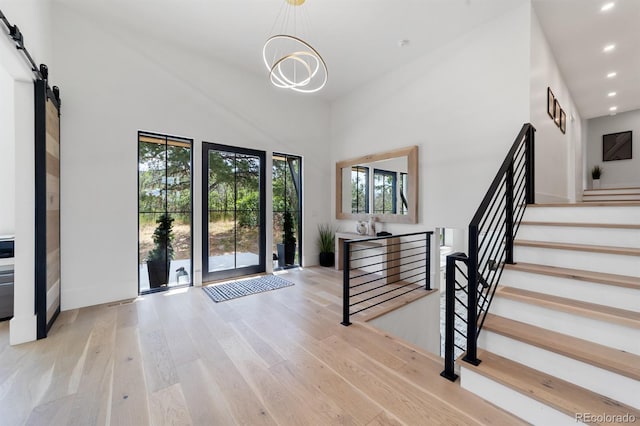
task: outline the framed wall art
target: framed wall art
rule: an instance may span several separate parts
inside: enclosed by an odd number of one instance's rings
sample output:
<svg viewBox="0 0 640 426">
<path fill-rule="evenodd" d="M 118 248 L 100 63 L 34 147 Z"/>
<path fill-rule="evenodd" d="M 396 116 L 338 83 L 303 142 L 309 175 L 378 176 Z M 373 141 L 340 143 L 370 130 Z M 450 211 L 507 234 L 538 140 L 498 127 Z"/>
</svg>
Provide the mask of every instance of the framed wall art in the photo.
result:
<svg viewBox="0 0 640 426">
<path fill-rule="evenodd" d="M 632 131 L 621 132 L 603 135 L 603 161 L 612 161 L 632 159 Z"/>
</svg>

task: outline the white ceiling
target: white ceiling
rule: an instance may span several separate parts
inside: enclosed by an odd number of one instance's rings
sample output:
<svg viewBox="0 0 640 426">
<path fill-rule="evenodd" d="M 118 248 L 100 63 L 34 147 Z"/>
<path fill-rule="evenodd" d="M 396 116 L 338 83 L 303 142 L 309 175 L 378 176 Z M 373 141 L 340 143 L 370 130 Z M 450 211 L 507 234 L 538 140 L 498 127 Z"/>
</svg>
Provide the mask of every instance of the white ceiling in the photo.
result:
<svg viewBox="0 0 640 426">
<path fill-rule="evenodd" d="M 640 0 L 534 0 L 534 8 L 565 80 L 582 117 L 586 119 L 610 114 L 609 107 L 618 106 L 617 113 L 636 109 L 640 109 Z M 615 2 L 614 8 L 607 12 L 601 12 L 601 7 L 607 2 Z M 603 47 L 611 43 L 616 43 L 616 49 L 609 53 L 603 53 Z M 612 79 L 605 78 L 608 72 L 617 71 L 617 76 Z M 608 93 L 614 91 L 618 94 L 614 98 L 607 97 Z"/>
<path fill-rule="evenodd" d="M 329 68 L 328 86 L 316 95 L 328 100 L 332 100 L 387 72 L 445 44 L 450 40 L 526 2 L 526 0 L 307 0 L 305 4 L 311 24 L 307 39 L 323 56 Z M 535 9 L 562 73 L 583 119 L 609 114 L 609 107 L 615 105 L 618 113 L 640 108 L 640 0 L 533 0 Z M 272 27 L 284 0 L 53 0 L 114 27 L 122 27 L 241 68 L 269 80 L 260 56 L 264 41 L 277 30 Z M 603 46 L 611 41 L 617 44 L 616 51 L 606 55 L 602 53 Z M 616 5 L 610 12 L 602 13 L 599 8 L 607 1 L 615 1 Z M 606 79 L 606 74 L 613 69 L 619 73 L 615 79 Z M 411 40 L 406 48 L 397 47 L 400 39 Z M 615 98 L 606 97 L 611 90 L 618 92 Z"/>
</svg>

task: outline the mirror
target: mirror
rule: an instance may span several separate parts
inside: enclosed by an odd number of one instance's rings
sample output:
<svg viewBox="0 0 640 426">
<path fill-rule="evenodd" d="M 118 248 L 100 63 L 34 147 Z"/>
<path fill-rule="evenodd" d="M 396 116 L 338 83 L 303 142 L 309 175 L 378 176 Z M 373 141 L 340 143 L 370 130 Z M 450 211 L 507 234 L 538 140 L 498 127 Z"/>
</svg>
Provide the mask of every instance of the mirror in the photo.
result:
<svg viewBox="0 0 640 426">
<path fill-rule="evenodd" d="M 417 223 L 418 187 L 418 146 L 413 146 L 392 151 L 369 155 L 336 163 L 336 219 L 346 219 L 365 220 L 371 215 L 375 216 L 380 222 L 401 223 Z"/>
</svg>

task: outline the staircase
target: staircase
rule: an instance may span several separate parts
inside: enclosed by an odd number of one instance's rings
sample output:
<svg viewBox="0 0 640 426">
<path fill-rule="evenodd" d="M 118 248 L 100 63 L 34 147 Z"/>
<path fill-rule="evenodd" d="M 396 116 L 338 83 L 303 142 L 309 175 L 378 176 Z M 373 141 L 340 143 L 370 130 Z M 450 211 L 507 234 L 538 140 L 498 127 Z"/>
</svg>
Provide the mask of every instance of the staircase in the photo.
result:
<svg viewBox="0 0 640 426">
<path fill-rule="evenodd" d="M 640 203 L 601 202 L 570 205 L 529 205 L 526 211 L 514 244 L 514 265 L 506 265 L 503 275 L 478 340 L 478 358 L 483 361 L 477 366 L 460 361 L 462 386 L 528 422 L 539 425 L 576 424 L 576 420 L 591 424 L 640 423 Z"/>
<path fill-rule="evenodd" d="M 616 201 L 624 202 L 631 201 L 640 202 L 640 188 L 636 187 L 637 188 L 614 188 L 585 190 L 583 193 L 583 202 Z"/>
</svg>

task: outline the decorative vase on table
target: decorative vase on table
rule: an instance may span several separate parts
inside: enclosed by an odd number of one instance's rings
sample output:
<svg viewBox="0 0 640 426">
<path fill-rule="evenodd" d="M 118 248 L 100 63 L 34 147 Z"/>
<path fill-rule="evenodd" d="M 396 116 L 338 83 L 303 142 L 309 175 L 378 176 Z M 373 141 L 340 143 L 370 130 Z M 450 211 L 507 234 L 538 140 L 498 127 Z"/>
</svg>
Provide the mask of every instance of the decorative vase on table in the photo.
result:
<svg viewBox="0 0 640 426">
<path fill-rule="evenodd" d="M 593 179 L 592 181 L 592 185 L 593 189 L 599 189 L 601 188 L 601 184 L 600 179 Z"/>
</svg>

